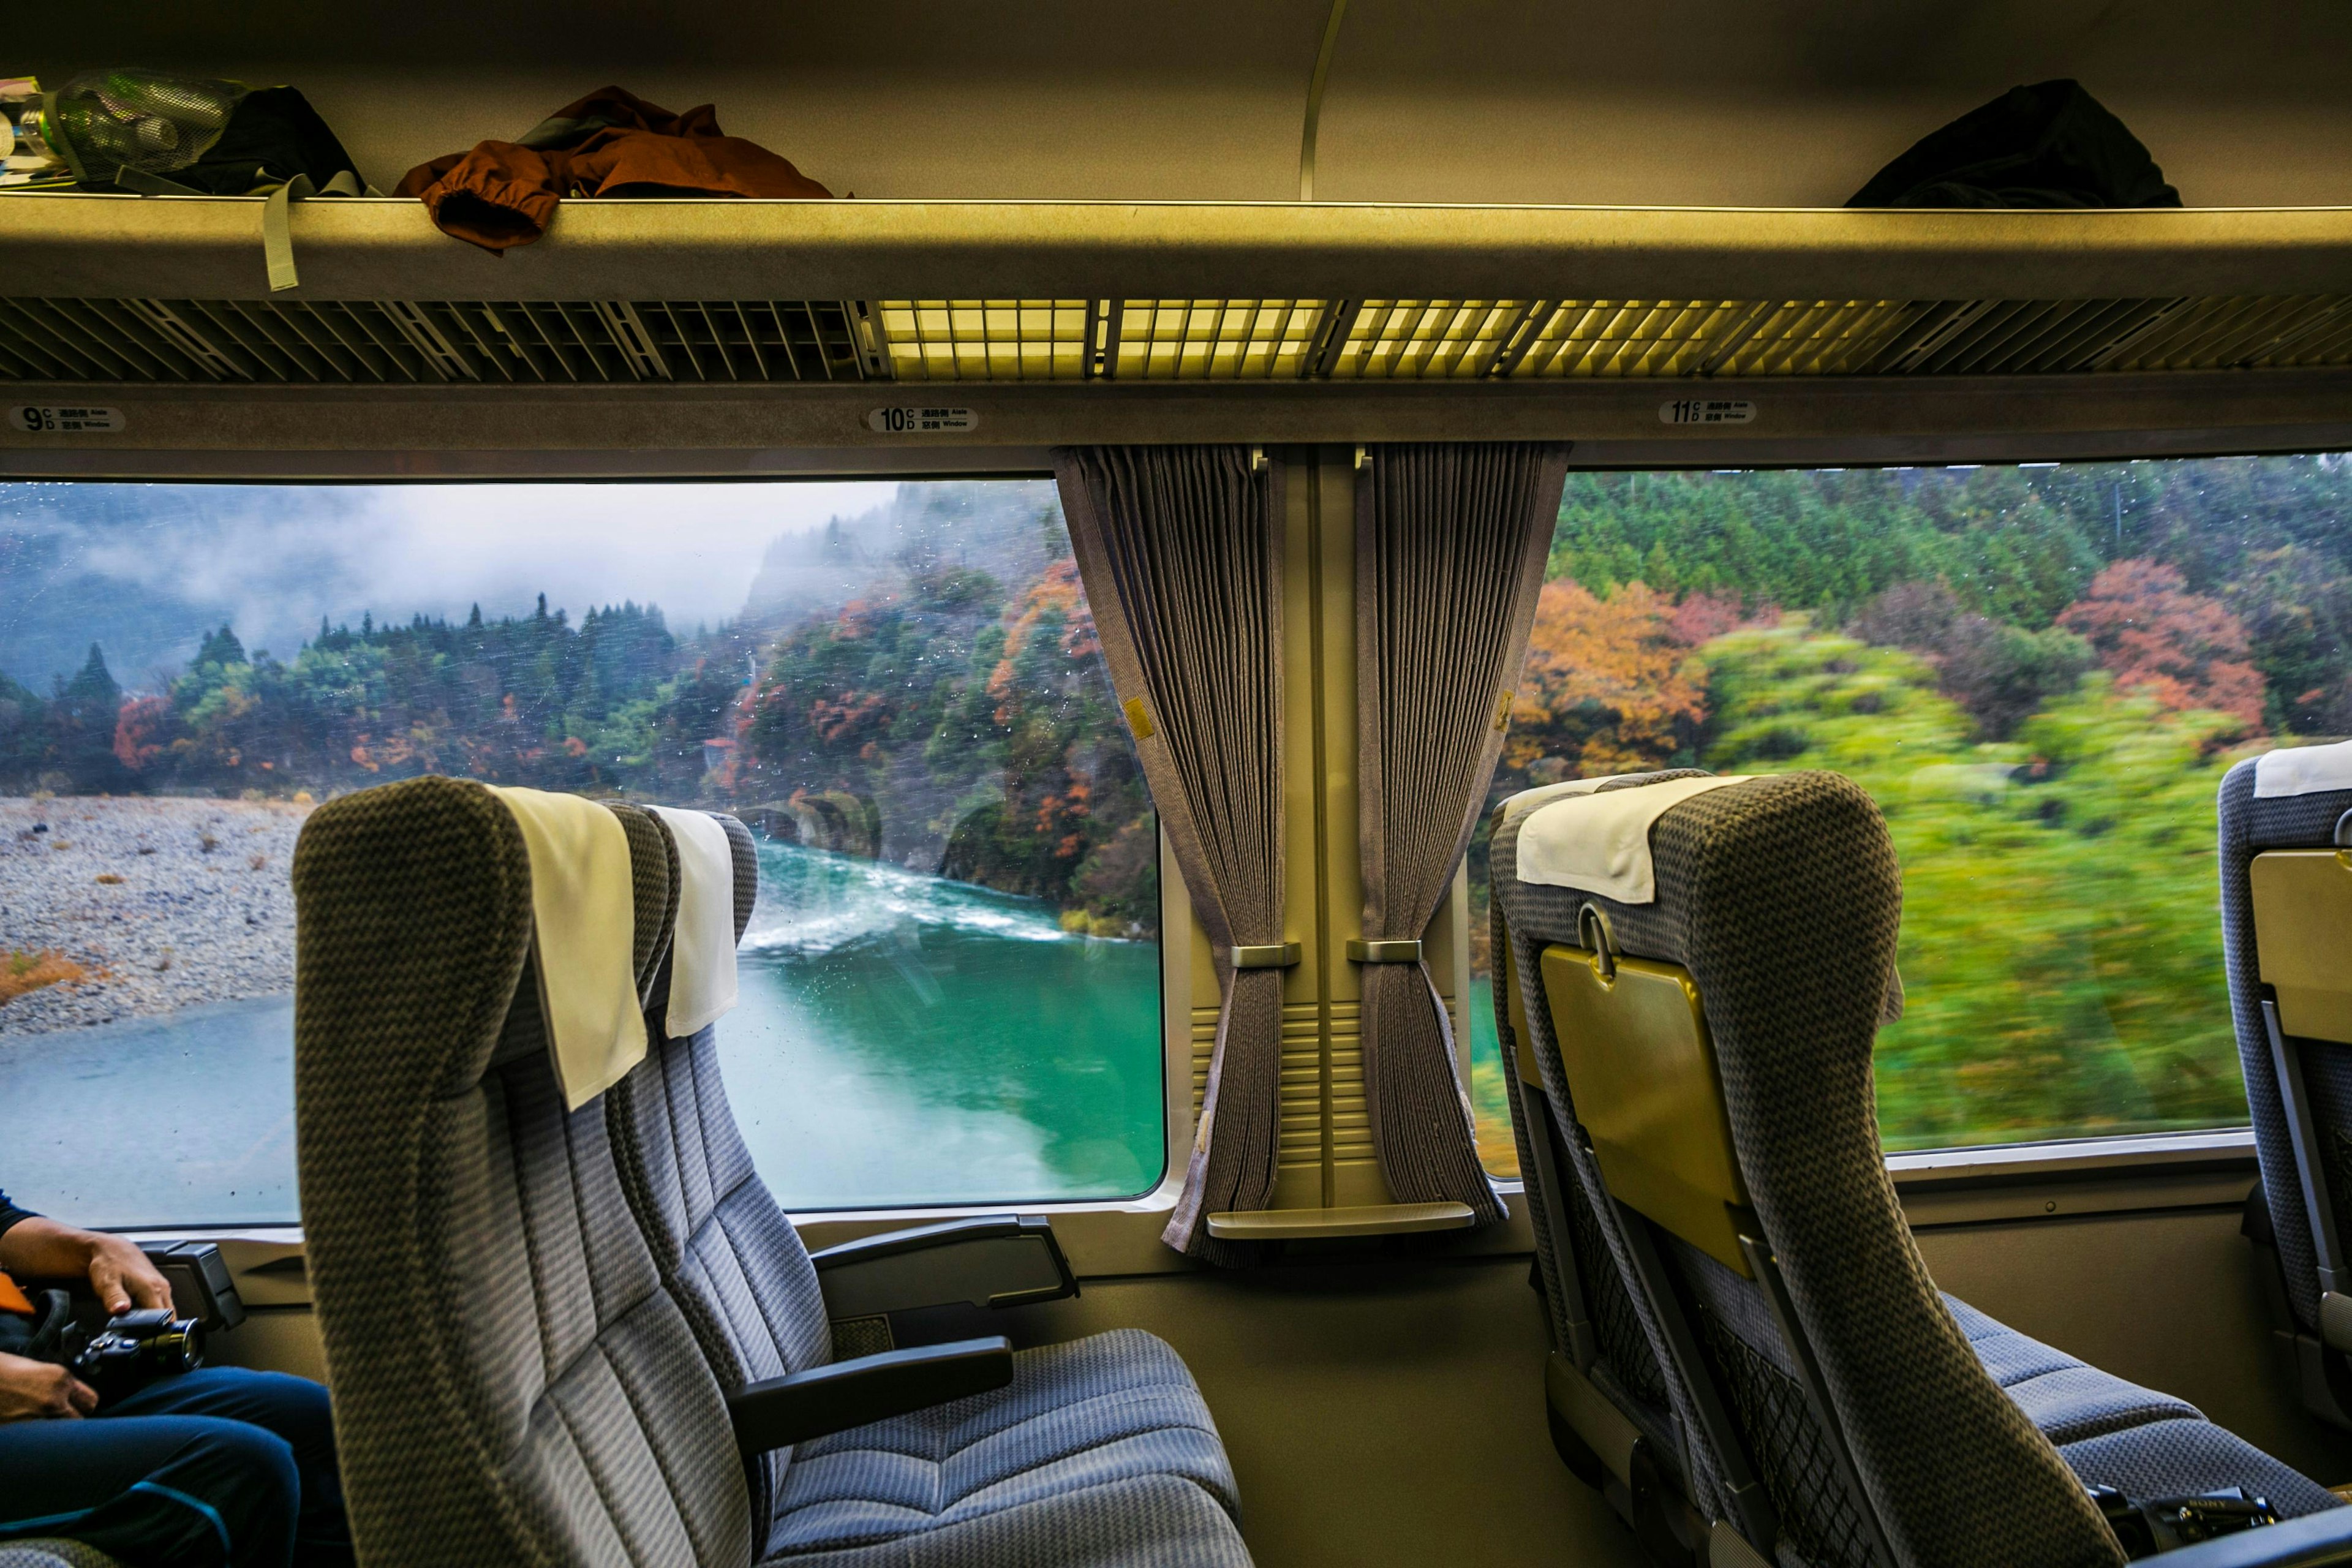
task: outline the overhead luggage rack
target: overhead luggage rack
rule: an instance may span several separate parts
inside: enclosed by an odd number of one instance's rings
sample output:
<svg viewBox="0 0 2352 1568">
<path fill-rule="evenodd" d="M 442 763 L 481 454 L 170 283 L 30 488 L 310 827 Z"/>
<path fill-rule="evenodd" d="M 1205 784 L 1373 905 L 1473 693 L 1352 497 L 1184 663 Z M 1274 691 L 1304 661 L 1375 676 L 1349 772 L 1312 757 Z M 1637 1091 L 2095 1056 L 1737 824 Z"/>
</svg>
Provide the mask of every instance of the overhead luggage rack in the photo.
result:
<svg viewBox="0 0 2352 1568">
<path fill-rule="evenodd" d="M 1913 300 L 451 300 L 0 299 L 0 375 L 21 381 L 79 383 L 499 384 L 1438 381 L 2011 374 L 2304 367 L 2352 364 L 2352 295 L 2202 299 Z"/>
<path fill-rule="evenodd" d="M 0 346 L 10 375 L 98 381 L 189 380 L 589 382 L 1488 380 L 2034 374 L 2323 365 L 2352 362 L 2352 210 L 1969 212 L 1071 203 L 572 201 L 541 243 L 496 258 L 436 233 L 415 202 L 359 199 L 299 203 L 289 221 L 302 286 L 274 294 L 267 285 L 257 199 L 20 195 L 0 207 Z"/>
<path fill-rule="evenodd" d="M 569 201 L 542 241 L 497 257 L 438 234 L 416 202 L 361 198 L 297 203 L 289 222 L 299 287 L 269 289 L 258 199 L 35 195 L 0 202 L 0 398 L 26 408 L 88 400 L 123 417 L 38 433 L 0 426 L 0 448 L 253 451 L 615 449 L 608 406 L 628 405 L 628 448 L 819 453 L 925 443 L 985 467 L 984 452 L 1073 441 L 1571 439 L 1584 462 L 1969 459 L 2037 439 L 2042 456 L 2352 445 L 2352 209 L 2022 213 L 1119 203 Z"/>
</svg>

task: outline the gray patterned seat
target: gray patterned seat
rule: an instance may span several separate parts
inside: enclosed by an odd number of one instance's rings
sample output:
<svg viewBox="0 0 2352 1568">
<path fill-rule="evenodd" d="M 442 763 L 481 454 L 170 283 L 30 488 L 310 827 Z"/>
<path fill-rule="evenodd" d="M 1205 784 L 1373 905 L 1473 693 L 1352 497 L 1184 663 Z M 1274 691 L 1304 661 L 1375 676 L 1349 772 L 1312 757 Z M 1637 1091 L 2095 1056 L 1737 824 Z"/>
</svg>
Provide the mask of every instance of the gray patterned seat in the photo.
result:
<svg viewBox="0 0 2352 1568">
<path fill-rule="evenodd" d="M 1551 940 L 1577 941 L 1573 905 L 1544 889 L 1498 884 L 1492 909 L 1498 1037 L 1515 1068 L 1509 1101 L 1555 1347 L 1565 1360 L 1623 1415 L 1664 1468 L 1664 1480 L 1689 1496 L 1682 1476 L 1684 1440 L 1635 1282 L 1622 1271 L 1612 1236 L 1621 1219 L 1613 1204 L 1594 1205 L 1586 1186 L 1588 1163 L 1569 1148 L 1562 1128 L 1574 1126 L 1572 1100 L 1554 1099 L 1522 1015 L 1526 1001 L 1516 978 L 1510 914 L 1516 909 L 1530 922 L 1529 938 L 1538 949 Z M 2132 1384 L 2013 1331 L 1950 1297 L 1944 1297 L 1986 1370 L 2053 1443 L 2068 1443 L 2155 1419 L 2199 1415 L 2187 1402 Z M 1507 801 L 1495 818 L 1499 841 L 1507 823 L 1515 847 L 1517 819 L 1541 794 Z M 1608 789 L 1706 775 L 1687 768 L 1627 776 Z M 1601 1479 L 1620 1510 L 1632 1515 L 1634 1500 L 1621 1477 Z M 1590 1477 L 1599 1456 L 1580 1459 Z M 1549 1079 L 1566 1089 L 1555 1065 Z"/>
<path fill-rule="evenodd" d="M 801 1552 L 909 1536 L 1038 1500 L 1148 1478 L 1171 1478 L 1199 1489 L 1228 1512 L 1238 1509 L 1232 1467 L 1192 1376 L 1166 1342 L 1137 1330 L 1017 1352 L 1010 1387 L 771 1453 L 754 1479 L 753 1523 L 772 1553 Z M 681 1303 L 723 1388 L 731 1388 L 831 1361 L 831 1330 L 817 1273 L 797 1235 L 754 1170 L 730 1107 L 718 1064 L 714 1026 L 682 1040 L 663 1034 L 666 970 L 647 1008 L 653 1043 L 647 1058 L 607 1095 L 611 1134 L 625 1188 L 666 1286 Z M 757 863 L 749 832 L 732 817 L 720 817 L 735 853 L 739 941 L 756 899 Z"/>
<path fill-rule="evenodd" d="M 2273 754 L 2273 768 L 2290 763 L 2303 775 L 2258 790 L 2263 758 L 2250 759 L 2231 767 L 2220 786 L 2218 804 L 2222 945 L 2242 1068 L 2260 1164 L 2262 1208 L 2257 1232 L 2271 1243 L 2298 1357 L 2303 1403 L 2315 1414 L 2339 1426 L 2352 1426 L 2352 1415 L 2337 1387 L 2347 1384 L 2346 1355 L 2352 1352 L 2352 1288 L 2343 1250 L 2352 1216 L 2352 1041 L 2345 1031 L 2289 1017 L 2274 1039 L 2272 1028 L 2281 1000 L 2265 980 L 2253 889 L 2254 864 L 2270 857 L 2312 858 L 2337 847 L 2336 825 L 2352 807 L 2352 787 L 2341 787 L 2352 743 Z M 2295 910 L 2297 923 L 2340 931 L 2346 917 L 2342 906 Z"/>
<path fill-rule="evenodd" d="M 1694 1502 L 1784 1564 L 2079 1564 L 2121 1561 L 2121 1551 L 2084 1488 L 2105 1484 L 2138 1500 L 2244 1486 L 2291 1517 L 2338 1506 L 2331 1494 L 2167 1397 L 2105 1375 L 1937 1293 L 1903 1220 L 1877 1141 L 1871 1051 L 1891 988 L 1901 889 L 1890 841 L 1869 797 L 1842 776 L 1812 772 L 1731 783 L 1672 805 L 1649 826 L 1655 897 L 1643 903 L 1517 879 L 1519 835 L 1530 816 L 1503 817 L 1493 843 L 1494 888 L 1506 917 L 1510 967 L 1525 991 L 1520 1020 L 1596 1224 L 1664 1366 Z M 1624 962 L 1693 993 L 1712 1062 L 1685 1081 L 1702 1085 L 1673 1123 L 1719 1154 L 1720 1184 L 1635 1205 L 1604 1173 L 1588 1123 L 1616 1114 L 1593 1038 L 1649 1068 L 1658 1031 L 1617 1006 Z M 1576 1017 L 1585 1105 L 1577 1104 L 1556 1018 Z"/>
<path fill-rule="evenodd" d="M 361 1562 L 371 1566 L 577 1564 L 605 1568 L 743 1568 L 768 1556 L 720 1389 L 631 1214 L 611 1157 L 601 1099 L 567 1111 L 552 1071 L 533 977 L 529 857 L 512 815 L 479 784 L 427 777 L 342 796 L 313 814 L 297 847 L 296 1125 L 310 1273 L 334 1394 L 348 1504 Z M 1226 1510 L 1195 1483 L 1143 1474 L 948 1517 L 920 1534 L 793 1556 L 794 1564 L 843 1568 L 961 1568 L 970 1564 L 1245 1568 L 1248 1559 Z M 653 975 L 675 907 L 676 861 L 653 817 L 622 807 L 636 885 L 635 962 L 641 978 Z"/>
</svg>

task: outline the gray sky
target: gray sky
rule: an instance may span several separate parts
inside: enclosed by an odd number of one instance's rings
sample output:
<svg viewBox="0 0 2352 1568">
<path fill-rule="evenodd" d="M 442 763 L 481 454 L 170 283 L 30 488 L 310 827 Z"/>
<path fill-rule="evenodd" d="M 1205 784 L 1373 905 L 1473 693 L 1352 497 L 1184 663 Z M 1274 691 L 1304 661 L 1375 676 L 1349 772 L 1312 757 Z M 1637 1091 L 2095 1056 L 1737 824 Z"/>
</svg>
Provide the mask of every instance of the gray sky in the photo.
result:
<svg viewBox="0 0 2352 1568">
<path fill-rule="evenodd" d="M 898 486 L 888 482 L 516 484 L 366 486 L 213 486 L 60 483 L 0 485 L 0 665 L 37 683 L 77 664 L 95 637 L 131 681 L 207 625 L 228 619 L 246 644 L 289 658 L 323 616 L 356 625 L 362 612 L 401 621 L 416 613 L 460 618 L 478 602 L 487 616 L 527 613 L 540 592 L 576 620 L 590 607 L 628 599 L 657 605 L 680 633 L 737 615 L 771 540 L 888 504 Z"/>
</svg>

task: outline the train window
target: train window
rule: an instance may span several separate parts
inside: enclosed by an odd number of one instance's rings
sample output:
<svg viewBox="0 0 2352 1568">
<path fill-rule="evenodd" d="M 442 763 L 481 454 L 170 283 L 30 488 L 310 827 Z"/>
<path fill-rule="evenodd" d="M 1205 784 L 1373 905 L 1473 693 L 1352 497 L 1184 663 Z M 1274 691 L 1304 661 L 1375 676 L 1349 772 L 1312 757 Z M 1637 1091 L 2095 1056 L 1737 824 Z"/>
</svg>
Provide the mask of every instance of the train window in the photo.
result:
<svg viewBox="0 0 2352 1568">
<path fill-rule="evenodd" d="M 377 486 L 15 484 L 0 494 L 0 1069 L 16 1198 L 98 1224 L 254 1224 L 296 1218 L 290 1081 L 293 914 L 288 867 L 305 813 L 331 795 L 428 772 L 734 812 L 759 835 L 763 889 L 744 945 L 742 1001 L 719 1029 L 731 1096 L 759 1167 L 793 1208 L 1125 1197 L 1153 1188 L 1165 1165 L 1155 820 L 1115 706 L 1050 483 Z"/>
<path fill-rule="evenodd" d="M 2352 734 L 2352 459 L 2320 456 L 1864 471 L 1583 474 L 1570 479 L 1496 796 L 1559 778 L 1685 765 L 1750 773 L 1822 766 L 1853 775 L 1882 805 L 1902 862 L 1904 1017 L 1878 1038 L 1878 1108 L 1888 1148 L 1962 1146 L 2242 1125 L 2246 1111 L 2221 960 L 2214 862 L 2216 788 L 2229 763 L 2257 750 Z M 1487 986 L 1474 1006 L 1474 1096 L 1491 1170 L 1516 1170 Z M 1473 858 L 1480 973 L 1486 960 L 1483 844 Z"/>
</svg>

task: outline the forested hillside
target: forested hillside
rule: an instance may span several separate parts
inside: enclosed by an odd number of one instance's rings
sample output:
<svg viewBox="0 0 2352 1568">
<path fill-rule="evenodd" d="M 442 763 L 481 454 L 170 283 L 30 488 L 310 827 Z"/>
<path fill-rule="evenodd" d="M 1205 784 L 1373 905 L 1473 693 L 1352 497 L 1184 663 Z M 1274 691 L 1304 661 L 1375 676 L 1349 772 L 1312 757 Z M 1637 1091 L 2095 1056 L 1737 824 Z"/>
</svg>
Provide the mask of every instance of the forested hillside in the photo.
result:
<svg viewBox="0 0 2352 1568">
<path fill-rule="evenodd" d="M 1855 776 L 1882 804 L 1904 864 L 1906 1018 L 1881 1035 L 1881 1114 L 1890 1143 L 1922 1145 L 2234 1122 L 2245 1114 L 2219 964 L 2213 795 L 2227 763 L 2252 750 L 2351 733 L 2352 465 L 2333 457 L 1976 469 L 1571 476 L 1494 797 L 1553 779 L 1682 764 L 1744 773 L 1824 766 Z"/>
<path fill-rule="evenodd" d="M 81 670 L 41 694 L 0 675 L 0 792 L 193 793 L 313 797 L 423 773 L 724 807 L 782 837 L 1054 900 L 1068 923 L 1107 934 L 1135 935 L 1156 927 L 1156 846 L 1147 801 L 1112 704 L 1049 486 L 1001 484 L 903 486 L 896 506 L 777 541 L 737 620 L 683 636 L 654 607 L 628 600 L 572 613 L 541 597 L 529 616 L 324 624 L 288 659 L 247 648 L 232 625 L 213 630 L 184 666 L 142 689 L 126 689 L 96 643 Z"/>
</svg>

